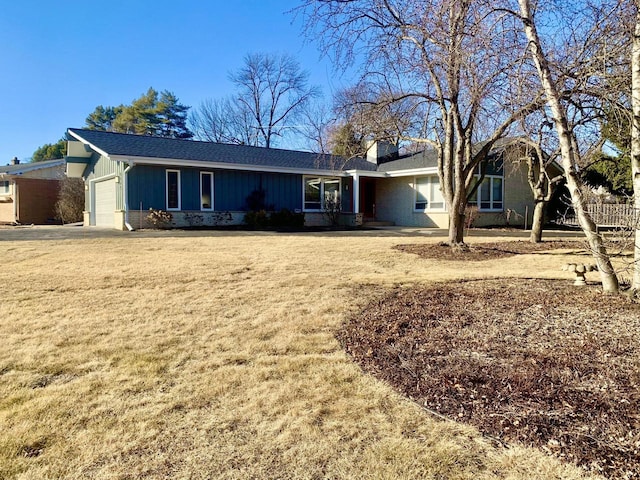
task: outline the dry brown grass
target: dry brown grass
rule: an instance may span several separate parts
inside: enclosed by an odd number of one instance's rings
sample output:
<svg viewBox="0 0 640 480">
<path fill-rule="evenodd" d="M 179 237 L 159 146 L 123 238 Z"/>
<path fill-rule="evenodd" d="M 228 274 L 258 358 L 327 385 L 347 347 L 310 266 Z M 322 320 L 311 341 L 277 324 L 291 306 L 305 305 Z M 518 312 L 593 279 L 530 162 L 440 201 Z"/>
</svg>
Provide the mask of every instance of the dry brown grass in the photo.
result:
<svg viewBox="0 0 640 480">
<path fill-rule="evenodd" d="M 495 447 L 472 427 L 434 418 L 381 382 L 363 373 L 342 350 L 334 336 L 343 322 L 370 300 L 370 289 L 492 276 L 566 278 L 559 269 L 564 256 L 516 256 L 491 263 L 424 261 L 391 248 L 400 243 L 438 242 L 441 238 L 395 231 L 324 234 L 282 234 L 231 232 L 165 232 L 102 236 L 98 230 L 67 239 L 46 229 L 24 241 L 12 230 L 12 240 L 0 241 L 6 281 L 0 311 L 0 479 L 94 478 L 101 479 L 154 478 L 405 479 L 521 479 L 584 478 L 584 473 L 537 450 L 517 446 L 507 449 Z M 0 230 L 0 238 L 8 238 L 9 230 Z"/>
</svg>

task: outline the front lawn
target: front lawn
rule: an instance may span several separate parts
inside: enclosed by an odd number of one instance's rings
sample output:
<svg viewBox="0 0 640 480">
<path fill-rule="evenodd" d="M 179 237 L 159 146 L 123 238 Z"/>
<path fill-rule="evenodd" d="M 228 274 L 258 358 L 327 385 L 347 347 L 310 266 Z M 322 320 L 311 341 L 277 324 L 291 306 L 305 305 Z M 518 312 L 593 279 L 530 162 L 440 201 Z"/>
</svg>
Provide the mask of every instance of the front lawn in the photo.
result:
<svg viewBox="0 0 640 480">
<path fill-rule="evenodd" d="M 480 434 L 464 414 L 457 422 L 441 420 L 395 391 L 392 386 L 361 371 L 335 338 L 343 324 L 384 291 L 493 277 L 568 279 L 559 267 L 572 255 L 548 256 L 522 255 L 488 261 L 422 260 L 393 248 L 402 243 L 436 244 L 441 238 L 408 232 L 384 231 L 282 234 L 262 232 L 141 232 L 113 235 L 90 229 L 74 230 L 33 229 L 3 230 L 0 246 L 6 280 L 0 310 L 0 479 L 131 479 L 135 478 L 424 479 L 588 479 L 587 473 L 540 450 L 515 442 L 507 449 Z M 502 239 L 474 237 L 474 242 Z"/>
</svg>

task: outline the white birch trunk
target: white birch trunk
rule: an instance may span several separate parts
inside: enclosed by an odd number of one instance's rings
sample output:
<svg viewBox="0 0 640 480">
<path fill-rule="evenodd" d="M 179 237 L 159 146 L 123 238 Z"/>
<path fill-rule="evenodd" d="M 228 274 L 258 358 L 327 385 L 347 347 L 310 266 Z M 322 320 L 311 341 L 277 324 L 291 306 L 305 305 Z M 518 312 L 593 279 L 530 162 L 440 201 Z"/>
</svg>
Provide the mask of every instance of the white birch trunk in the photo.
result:
<svg viewBox="0 0 640 480">
<path fill-rule="evenodd" d="M 635 0 L 636 10 L 636 19 L 632 45 L 631 61 L 632 75 L 632 95 L 631 99 L 632 105 L 631 140 L 631 160 L 633 184 L 634 196 L 634 204 L 636 216 L 640 214 L 640 0 Z M 640 292 L 640 227 L 637 223 L 638 219 L 636 219 L 635 228 L 634 269 L 633 276 L 632 287 Z"/>
<path fill-rule="evenodd" d="M 560 100 L 560 95 L 552 78 L 551 71 L 541 45 L 530 7 L 530 0 L 518 0 L 522 20 L 530 51 L 547 98 L 547 103 L 553 114 L 554 126 L 558 135 L 560 145 L 562 164 L 574 208 L 581 227 L 586 237 L 599 270 L 603 289 L 607 293 L 617 293 L 619 289 L 619 283 L 602 239 L 598 232 L 595 224 L 587 212 L 581 189 L 582 183 L 576 172 L 577 156 L 566 112 Z"/>
</svg>

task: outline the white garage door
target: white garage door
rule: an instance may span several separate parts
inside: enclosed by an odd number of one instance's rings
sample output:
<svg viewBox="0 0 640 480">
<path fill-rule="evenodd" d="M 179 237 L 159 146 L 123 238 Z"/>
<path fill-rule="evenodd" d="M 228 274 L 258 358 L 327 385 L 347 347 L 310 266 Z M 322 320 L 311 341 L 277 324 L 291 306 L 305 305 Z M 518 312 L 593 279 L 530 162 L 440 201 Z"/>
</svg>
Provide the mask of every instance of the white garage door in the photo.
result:
<svg viewBox="0 0 640 480">
<path fill-rule="evenodd" d="M 94 183 L 94 191 L 95 221 L 95 225 L 105 227 L 114 227 L 114 213 L 116 208 L 115 187 L 116 184 L 114 179 L 105 181 Z"/>
</svg>

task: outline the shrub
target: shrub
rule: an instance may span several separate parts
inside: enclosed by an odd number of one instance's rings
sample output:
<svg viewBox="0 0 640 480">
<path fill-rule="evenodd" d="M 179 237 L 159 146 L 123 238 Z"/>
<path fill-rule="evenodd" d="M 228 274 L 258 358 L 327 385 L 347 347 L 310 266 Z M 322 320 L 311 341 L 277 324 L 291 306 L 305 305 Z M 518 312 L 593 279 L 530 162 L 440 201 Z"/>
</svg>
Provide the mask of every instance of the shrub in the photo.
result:
<svg viewBox="0 0 640 480">
<path fill-rule="evenodd" d="M 61 182 L 57 201 L 55 205 L 56 216 L 63 224 L 70 223 L 79 222 L 83 220 L 83 214 L 85 202 L 85 194 L 84 183 L 82 179 L 65 177 Z"/>
<path fill-rule="evenodd" d="M 267 212 L 266 210 L 252 211 L 247 212 L 244 217 L 244 223 L 253 228 L 278 227 L 290 227 L 299 228 L 303 227 L 305 221 L 303 212 L 297 213 L 285 208 L 277 212 Z"/>
<path fill-rule="evenodd" d="M 244 223 L 249 226 L 255 228 L 261 228 L 266 227 L 270 225 L 269 216 L 265 210 L 260 210 L 256 211 L 250 211 L 245 214 L 244 219 Z"/>
<path fill-rule="evenodd" d="M 150 207 L 149 212 L 146 218 L 155 228 L 165 229 L 170 227 L 173 217 L 171 213 L 161 210 L 157 210 Z"/>
<path fill-rule="evenodd" d="M 304 226 L 304 222 L 305 220 L 303 212 L 297 213 L 283 207 L 280 211 L 271 213 L 270 220 L 270 224 L 275 227 L 295 227 L 299 228 Z"/>
<path fill-rule="evenodd" d="M 340 198 L 336 195 L 329 195 L 331 194 L 325 196 L 325 203 L 323 213 L 329 222 L 331 226 L 337 226 L 339 223 L 341 212 L 341 202 Z"/>
</svg>

